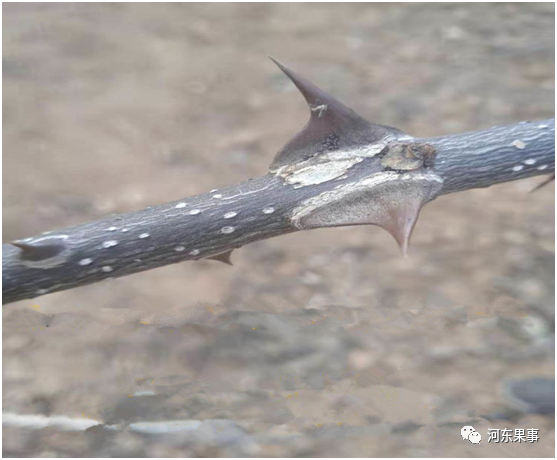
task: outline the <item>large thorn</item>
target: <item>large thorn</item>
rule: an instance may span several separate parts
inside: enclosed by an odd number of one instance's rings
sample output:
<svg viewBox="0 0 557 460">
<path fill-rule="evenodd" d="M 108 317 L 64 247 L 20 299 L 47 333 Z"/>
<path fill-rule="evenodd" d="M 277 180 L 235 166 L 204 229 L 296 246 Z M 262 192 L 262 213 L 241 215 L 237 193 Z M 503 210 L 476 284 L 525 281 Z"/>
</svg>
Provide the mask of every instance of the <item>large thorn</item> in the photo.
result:
<svg viewBox="0 0 557 460">
<path fill-rule="evenodd" d="M 357 115 L 356 113 L 346 107 L 332 96 L 326 93 L 303 77 L 299 75 L 272 57 L 270 58 L 280 69 L 291 80 L 301 93 L 305 99 L 311 111 L 311 115 L 320 118 L 326 114 L 327 110 L 335 109 L 339 111 L 347 111 L 351 115 Z M 321 111 L 314 109 L 321 104 L 328 104 L 327 108 Z"/>
<path fill-rule="evenodd" d="M 393 203 L 385 212 L 378 221 L 376 225 L 380 226 L 390 233 L 399 245 L 403 257 L 407 257 L 408 253 L 409 242 L 414 228 L 418 219 L 420 211 L 423 205 L 423 201 L 418 198 L 413 198 L 401 203 Z"/>
<path fill-rule="evenodd" d="M 331 151 L 354 148 L 374 144 L 389 136 L 398 137 L 403 133 L 394 128 L 374 124 L 366 120 L 332 96 L 326 93 L 303 77 L 297 74 L 273 58 L 270 59 L 283 71 L 299 90 L 305 99 L 310 109 L 310 119 L 306 126 L 297 134 L 277 153 L 269 170 L 276 171 L 285 166 L 290 166 Z"/>
</svg>

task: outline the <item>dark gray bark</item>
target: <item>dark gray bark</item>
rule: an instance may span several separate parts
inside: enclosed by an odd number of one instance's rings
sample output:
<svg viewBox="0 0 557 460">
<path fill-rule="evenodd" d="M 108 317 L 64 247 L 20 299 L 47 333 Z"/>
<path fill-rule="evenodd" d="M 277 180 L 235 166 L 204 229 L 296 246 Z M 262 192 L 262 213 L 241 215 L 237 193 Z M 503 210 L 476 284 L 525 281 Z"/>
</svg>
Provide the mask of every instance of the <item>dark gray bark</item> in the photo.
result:
<svg viewBox="0 0 557 460">
<path fill-rule="evenodd" d="M 437 156 L 435 170 L 445 180 L 440 194 L 447 194 L 469 189 L 487 187 L 495 184 L 553 172 L 555 167 L 555 119 L 530 122 L 523 122 L 513 125 L 493 128 L 481 131 L 423 140 L 435 146 L 437 150 Z"/>
<path fill-rule="evenodd" d="M 2 248 L 3 284 L 3 304 L 97 282 L 110 277 L 118 277 L 182 261 L 211 257 L 256 241 L 296 231 L 290 220 L 292 210 L 305 201 L 342 184 L 354 183 L 369 175 L 370 159 L 366 159 L 349 169 L 342 179 L 296 188 L 279 176 L 268 175 L 219 190 L 134 212 L 119 215 L 46 234 L 30 239 L 34 245 L 45 245 L 50 256 L 45 258 L 26 256 L 24 250 L 11 244 L 4 244 Z M 554 172 L 555 120 L 543 120 L 487 129 L 483 131 L 441 137 L 415 140 L 415 142 L 425 142 L 435 147 L 437 155 L 433 169 L 444 181 L 440 194 L 446 194 Z"/>
</svg>

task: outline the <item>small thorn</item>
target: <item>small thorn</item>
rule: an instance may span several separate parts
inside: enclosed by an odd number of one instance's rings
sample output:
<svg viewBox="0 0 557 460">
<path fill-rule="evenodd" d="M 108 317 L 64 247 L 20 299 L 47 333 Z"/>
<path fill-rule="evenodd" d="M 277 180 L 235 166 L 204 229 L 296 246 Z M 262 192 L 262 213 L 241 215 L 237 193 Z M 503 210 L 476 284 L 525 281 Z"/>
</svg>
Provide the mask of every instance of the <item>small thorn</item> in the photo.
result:
<svg viewBox="0 0 557 460">
<path fill-rule="evenodd" d="M 20 255 L 22 259 L 32 261 L 38 261 L 50 258 L 56 256 L 64 250 L 64 245 L 59 243 L 49 243 L 45 244 L 29 242 L 19 240 L 11 243 L 13 245 L 21 249 L 22 251 Z"/>
<path fill-rule="evenodd" d="M 224 252 L 207 258 L 208 259 L 219 261 L 231 266 L 233 265 L 231 261 L 231 255 L 233 250 L 229 250 L 231 251 Z"/>
<path fill-rule="evenodd" d="M 530 192 L 531 193 L 536 191 L 547 185 L 553 181 L 555 180 L 555 174 L 552 174 L 552 175 L 542 182 L 534 187 Z"/>
</svg>

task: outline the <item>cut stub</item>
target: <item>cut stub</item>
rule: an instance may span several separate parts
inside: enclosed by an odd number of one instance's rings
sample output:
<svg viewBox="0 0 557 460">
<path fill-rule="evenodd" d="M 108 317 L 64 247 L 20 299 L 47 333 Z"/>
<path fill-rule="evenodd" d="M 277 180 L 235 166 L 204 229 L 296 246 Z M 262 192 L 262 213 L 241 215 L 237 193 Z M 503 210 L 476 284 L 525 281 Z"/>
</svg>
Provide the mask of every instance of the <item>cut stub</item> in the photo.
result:
<svg viewBox="0 0 557 460">
<path fill-rule="evenodd" d="M 406 256 L 411 235 L 422 207 L 436 197 L 442 186 L 442 180 L 433 173 L 416 172 L 398 173 L 390 171 L 375 174 L 355 184 L 347 184 L 308 200 L 293 212 L 292 222 L 297 228 L 302 229 L 357 225 L 377 225 L 388 231 L 397 242 L 404 256 Z"/>
<path fill-rule="evenodd" d="M 385 168 L 400 171 L 404 171 L 415 170 L 421 168 L 427 168 L 433 166 L 436 153 L 434 148 L 428 144 L 411 142 L 396 144 L 390 148 L 381 159 L 380 164 Z"/>
<path fill-rule="evenodd" d="M 395 128 L 371 123 L 330 95 L 277 61 L 271 58 L 282 71 L 288 76 L 304 97 L 310 109 L 310 119 L 306 126 L 287 143 L 276 155 L 270 167 L 270 172 L 275 172 L 286 166 L 290 167 L 318 156 L 339 150 L 347 150 L 375 144 L 384 139 L 395 139 L 405 136 L 402 132 Z"/>
</svg>

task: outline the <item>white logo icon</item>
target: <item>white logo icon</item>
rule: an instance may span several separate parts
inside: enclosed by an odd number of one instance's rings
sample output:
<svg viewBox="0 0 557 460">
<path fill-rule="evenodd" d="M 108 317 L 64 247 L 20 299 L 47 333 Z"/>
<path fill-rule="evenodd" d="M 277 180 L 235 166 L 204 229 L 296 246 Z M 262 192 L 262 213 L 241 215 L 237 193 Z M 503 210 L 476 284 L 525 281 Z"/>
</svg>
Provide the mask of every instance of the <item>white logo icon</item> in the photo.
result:
<svg viewBox="0 0 557 460">
<path fill-rule="evenodd" d="M 475 431 L 471 433 L 470 432 L 468 439 L 471 443 L 475 444 L 479 444 L 481 440 L 481 434 Z"/>
<path fill-rule="evenodd" d="M 479 444 L 481 440 L 481 435 L 477 432 L 475 431 L 474 427 L 470 426 L 464 426 L 461 430 L 461 435 L 463 440 L 468 440 L 472 443 L 475 444 Z"/>
<path fill-rule="evenodd" d="M 475 432 L 475 429 L 471 426 L 464 426 L 461 430 L 462 439 L 464 440 L 469 439 L 469 437 L 470 433 Z"/>
</svg>

